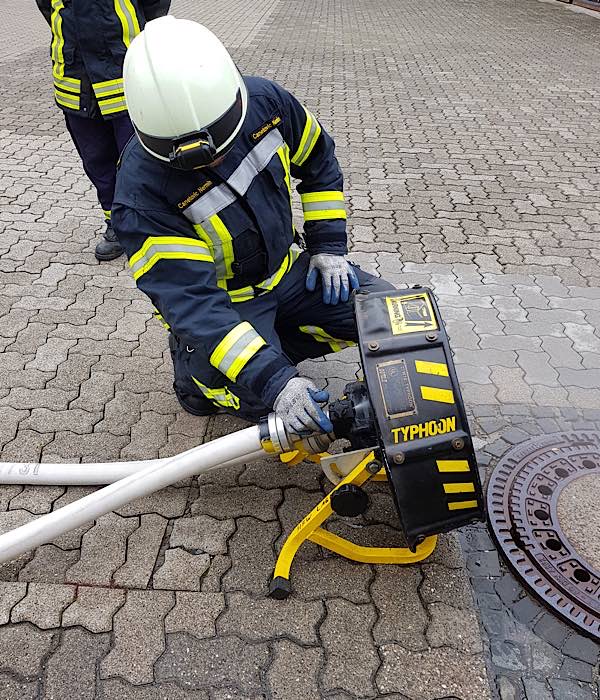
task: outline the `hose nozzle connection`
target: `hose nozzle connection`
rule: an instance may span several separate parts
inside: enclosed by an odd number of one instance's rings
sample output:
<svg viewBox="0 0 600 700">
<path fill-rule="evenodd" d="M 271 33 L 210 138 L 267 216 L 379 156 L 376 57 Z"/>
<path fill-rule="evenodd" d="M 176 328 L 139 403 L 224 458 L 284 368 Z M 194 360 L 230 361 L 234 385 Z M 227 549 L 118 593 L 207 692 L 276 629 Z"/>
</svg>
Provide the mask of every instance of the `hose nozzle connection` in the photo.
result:
<svg viewBox="0 0 600 700">
<path fill-rule="evenodd" d="M 301 449 L 311 454 L 317 454 L 326 450 L 336 437 L 332 434 L 315 434 L 305 437 L 288 433 L 283 422 L 275 413 L 271 413 L 268 417 L 262 420 L 259 425 L 261 446 L 268 454 L 280 454 L 294 450 Z"/>
</svg>

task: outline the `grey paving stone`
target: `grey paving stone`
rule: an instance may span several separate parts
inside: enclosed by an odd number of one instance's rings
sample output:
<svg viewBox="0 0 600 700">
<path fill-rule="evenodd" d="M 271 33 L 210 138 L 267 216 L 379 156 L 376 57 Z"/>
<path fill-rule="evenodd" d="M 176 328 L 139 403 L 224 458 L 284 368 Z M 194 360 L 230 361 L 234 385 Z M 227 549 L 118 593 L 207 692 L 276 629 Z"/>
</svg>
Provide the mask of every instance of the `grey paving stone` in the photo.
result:
<svg viewBox="0 0 600 700">
<path fill-rule="evenodd" d="M 421 595 L 425 604 L 436 603 L 444 603 L 462 609 L 469 609 L 473 607 L 472 593 L 467 573 L 464 569 L 453 569 L 437 564 L 429 564 L 425 563 L 422 567 L 424 578 L 420 588 Z"/>
<path fill-rule="evenodd" d="M 466 653 L 483 653 L 483 644 L 481 638 L 477 616 L 474 611 L 461 610 L 442 603 L 434 603 L 427 607 L 431 620 L 426 631 L 426 638 L 432 648 L 444 646 L 453 648 Z"/>
<path fill-rule="evenodd" d="M 166 591 L 129 591 L 124 606 L 115 614 L 113 623 L 114 635 L 112 648 L 100 664 L 100 677 L 104 679 L 117 676 L 133 684 L 151 683 L 154 679 L 154 664 L 164 651 L 164 631 L 163 622 L 166 615 L 174 604 L 174 594 Z"/>
<path fill-rule="evenodd" d="M 556 386 L 558 376 L 558 372 L 549 364 L 549 358 L 546 354 L 539 351 L 535 352 L 524 350 L 517 350 L 517 362 L 525 373 L 525 381 L 531 384 L 537 384 L 546 385 L 552 387 Z"/>
<path fill-rule="evenodd" d="M 562 651 L 571 658 L 583 661 L 589 664 L 597 664 L 600 651 L 600 645 L 592 640 L 575 633 L 570 636 L 562 647 Z"/>
<path fill-rule="evenodd" d="M 324 614 L 323 602 L 317 601 L 307 602 L 293 595 L 285 601 L 279 601 L 269 598 L 256 599 L 243 593 L 229 593 L 227 597 L 227 608 L 216 624 L 219 635 L 238 635 L 248 640 L 260 642 L 279 637 L 287 636 L 297 643 L 306 645 L 319 643 L 318 626 Z"/>
<path fill-rule="evenodd" d="M 424 580 L 421 572 L 415 567 L 384 566 L 376 569 L 375 578 L 371 586 L 371 594 L 378 611 L 378 615 L 373 630 L 373 637 L 377 645 L 396 641 L 406 647 L 416 650 L 427 648 L 428 644 L 425 634 L 429 620 L 427 613 L 419 595 L 419 588 Z"/>
<path fill-rule="evenodd" d="M 490 644 L 492 663 L 497 667 L 506 671 L 510 671 L 520 673 L 526 670 L 527 666 L 527 660 L 524 651 L 519 644 L 507 640 L 500 639 L 496 640 L 492 640 Z"/>
<path fill-rule="evenodd" d="M 159 684 L 136 686 L 130 684 L 120 679 L 112 679 L 99 682 L 97 700 L 209 700 L 209 696 L 208 691 L 183 689 L 174 683 Z"/>
<path fill-rule="evenodd" d="M 69 581 L 75 583 L 109 585 L 113 574 L 125 561 L 127 539 L 138 527 L 138 518 L 123 518 L 113 512 L 101 517 L 92 528 L 83 535 L 80 560 L 66 571 L 66 575 Z"/>
<path fill-rule="evenodd" d="M 523 371 L 519 369 L 514 369 L 502 367 L 492 367 L 491 380 L 494 385 L 498 387 L 497 398 L 500 403 L 507 403 L 516 402 L 531 403 L 532 390 L 525 380 Z"/>
<path fill-rule="evenodd" d="M 485 665 L 480 655 L 467 655 L 453 649 L 445 648 L 431 649 L 420 652 L 407 650 L 397 644 L 388 644 L 381 647 L 382 663 L 377 673 L 376 680 L 378 689 L 382 694 L 397 692 L 413 698 L 439 698 L 457 696 L 464 700 L 476 700 L 489 699 L 493 697 L 489 688 Z M 469 680 L 468 684 L 463 683 L 466 676 Z"/>
<path fill-rule="evenodd" d="M 200 639 L 213 637 L 217 635 L 215 622 L 225 608 L 225 601 L 223 593 L 215 593 L 178 591 L 175 593 L 176 601 L 175 605 L 165 617 L 165 632 L 170 633 L 186 633 Z"/>
<path fill-rule="evenodd" d="M 594 670 L 592 666 L 583 662 L 568 658 L 562 663 L 559 673 L 561 678 L 586 683 L 592 683 L 592 675 Z"/>
<path fill-rule="evenodd" d="M 46 432 L 66 430 L 82 435 L 92 432 L 94 425 L 100 420 L 101 414 L 89 412 L 79 409 L 60 411 L 53 411 L 43 408 L 34 408 L 31 412 L 30 417 L 23 420 L 22 426 L 40 432 Z"/>
<path fill-rule="evenodd" d="M 366 565 L 353 563 L 340 557 L 330 557 L 312 560 L 308 566 L 300 565 L 293 568 L 293 589 L 296 596 L 305 599 L 323 599 L 337 597 L 342 597 L 355 603 L 368 603 L 371 599 L 370 587 L 373 577 L 372 568 Z"/>
<path fill-rule="evenodd" d="M 231 520 L 221 520 L 205 515 L 179 519 L 175 523 L 169 539 L 170 547 L 182 547 L 188 550 L 192 550 L 213 555 L 227 553 L 227 540 L 235 530 L 235 522 Z"/>
<path fill-rule="evenodd" d="M 120 515 L 128 518 L 132 516 L 141 515 L 148 513 L 155 513 L 165 518 L 176 518 L 182 516 L 186 508 L 189 490 L 185 488 L 168 487 L 144 497 L 134 500 L 115 511 Z"/>
<path fill-rule="evenodd" d="M 212 558 L 209 568 L 202 578 L 201 585 L 201 591 L 210 593 L 219 592 L 223 589 L 222 582 L 223 575 L 232 567 L 231 559 L 229 556 L 221 555 L 217 555 Z"/>
<path fill-rule="evenodd" d="M 14 674 L 21 678 L 33 680 L 39 678 L 42 672 L 47 655 L 54 647 L 58 640 L 58 633 L 45 630 L 38 629 L 29 623 L 23 623 L 14 625 L 8 625 L 0 628 L 0 670 Z"/>
<path fill-rule="evenodd" d="M 28 581 L 50 583 L 65 583 L 65 572 L 79 559 L 80 553 L 78 550 L 64 550 L 52 544 L 47 544 L 36 549 L 33 557 L 20 571 L 18 575 L 19 581 L 27 582 Z"/>
<path fill-rule="evenodd" d="M 274 652 L 275 658 L 268 672 L 267 679 L 274 700 L 303 700 L 320 697 L 320 692 L 316 680 L 323 661 L 323 651 L 318 648 L 308 648 L 300 646 L 288 640 L 281 640 L 275 644 Z"/>
<path fill-rule="evenodd" d="M 321 492 L 307 492 L 301 489 L 292 487 L 285 489 L 283 496 L 283 500 L 279 505 L 277 512 L 281 526 L 281 535 L 278 540 L 277 545 L 279 549 L 282 546 L 285 539 L 304 518 L 309 513 L 315 508 L 325 495 Z M 319 551 L 316 545 L 310 542 L 303 543 L 296 556 L 296 560 L 313 560 L 319 558 Z"/>
<path fill-rule="evenodd" d="M 184 689 L 194 689 L 227 687 L 235 689 L 239 697 L 248 697 L 261 691 L 260 673 L 269 660 L 269 653 L 267 644 L 249 644 L 234 637 L 228 637 L 202 640 L 183 634 L 173 634 L 168 636 L 166 650 L 155 665 L 156 679 L 160 682 L 175 682 Z"/>
<path fill-rule="evenodd" d="M 575 681 L 554 679 L 549 679 L 549 683 L 552 689 L 555 698 L 560 698 L 566 700 L 593 700 L 595 695 L 593 690 L 588 687 L 583 687 Z"/>
<path fill-rule="evenodd" d="M 39 348 L 34 359 L 25 366 L 26 369 L 35 369 L 48 372 L 54 372 L 59 365 L 67 359 L 67 352 L 77 341 L 58 338 L 49 338 L 44 345 Z"/>
<path fill-rule="evenodd" d="M 381 663 L 372 640 L 371 630 L 376 619 L 376 611 L 372 605 L 357 605 L 341 599 L 326 600 L 327 616 L 321 626 L 320 633 L 326 656 L 322 679 L 323 687 L 327 690 L 342 689 L 353 695 L 364 696 L 372 695 L 374 690 L 371 678 Z"/>
<path fill-rule="evenodd" d="M 12 610 L 10 618 L 11 622 L 31 622 L 41 629 L 50 629 L 59 627 L 61 623 L 63 610 L 75 599 L 76 590 L 74 586 L 66 585 L 32 582 L 27 584 L 27 594 Z"/>
<path fill-rule="evenodd" d="M 95 634 L 112 631 L 114 614 L 125 604 L 126 591 L 121 589 L 101 588 L 82 586 L 78 586 L 75 600 L 64 610 L 62 618 L 62 627 L 82 626 Z"/>
<path fill-rule="evenodd" d="M 527 700 L 554 700 L 553 696 L 548 686 L 545 682 L 532 678 L 523 678 L 524 689 Z"/>
<path fill-rule="evenodd" d="M 45 663 L 44 697 L 51 698 L 76 698 L 80 700 L 93 700 L 96 696 L 96 666 L 101 657 L 105 654 L 109 647 L 109 635 L 93 635 L 79 628 L 65 630 L 61 633 L 60 646 Z"/>
<path fill-rule="evenodd" d="M 306 491 L 319 490 L 319 484 L 318 479 L 322 469 L 316 464 L 306 461 L 291 467 L 283 463 L 277 458 L 266 458 L 246 465 L 244 470 L 238 478 L 240 485 L 255 485 L 265 489 L 269 489 L 276 485 L 280 488 L 291 486 L 296 486 Z"/>
<path fill-rule="evenodd" d="M 10 503 L 10 510 L 24 509 L 34 514 L 42 514 L 50 512 L 52 505 L 64 492 L 66 488 L 59 486 L 28 486 L 19 494 L 14 497 Z"/>
<path fill-rule="evenodd" d="M 496 678 L 496 684 L 501 700 L 521 700 L 523 691 L 520 681 L 515 678 L 510 678 L 506 676 L 500 676 Z"/>
<path fill-rule="evenodd" d="M 40 691 L 38 681 L 30 682 L 14 679 L 7 675 L 0 674 L 0 696 L 5 700 L 37 700 Z"/>
<path fill-rule="evenodd" d="M 201 579 L 210 566 L 210 557 L 206 554 L 193 554 L 180 548 L 166 550 L 164 561 L 153 576 L 153 584 L 155 589 L 199 591 L 201 586 Z"/>
<path fill-rule="evenodd" d="M 258 595 L 266 592 L 269 580 L 272 575 L 275 563 L 275 555 L 273 546 L 275 539 L 279 533 L 279 527 L 277 523 L 271 522 L 264 523 L 252 518 L 240 518 L 237 522 L 237 529 L 230 541 L 229 549 L 232 565 L 223 578 L 223 591 L 242 590 L 248 593 Z"/>
<path fill-rule="evenodd" d="M 0 584 L 0 626 L 9 623 L 11 612 L 15 605 L 26 596 L 27 588 L 25 583 L 9 582 L 2 581 Z"/>
<path fill-rule="evenodd" d="M 426 563 L 431 564 L 440 564 L 446 567 L 463 569 L 465 565 L 465 559 L 459 537 L 458 531 L 447 533 L 438 535 L 438 539 L 436 547 L 430 556 L 427 558 Z"/>
<path fill-rule="evenodd" d="M 277 489 L 267 490 L 253 486 L 237 487 L 229 487 L 218 484 L 200 485 L 197 498 L 191 505 L 191 511 L 193 515 L 202 514 L 220 518 L 229 518 L 243 516 L 248 516 L 262 520 L 273 520 L 276 516 L 276 508 L 281 499 L 281 491 Z"/>
<path fill-rule="evenodd" d="M 156 514 L 147 514 L 140 516 L 140 526 L 129 535 L 127 542 L 127 558 L 124 564 L 113 573 L 112 580 L 115 585 L 131 588 L 146 588 L 150 579 L 156 562 L 166 529 L 168 520 Z"/>
</svg>

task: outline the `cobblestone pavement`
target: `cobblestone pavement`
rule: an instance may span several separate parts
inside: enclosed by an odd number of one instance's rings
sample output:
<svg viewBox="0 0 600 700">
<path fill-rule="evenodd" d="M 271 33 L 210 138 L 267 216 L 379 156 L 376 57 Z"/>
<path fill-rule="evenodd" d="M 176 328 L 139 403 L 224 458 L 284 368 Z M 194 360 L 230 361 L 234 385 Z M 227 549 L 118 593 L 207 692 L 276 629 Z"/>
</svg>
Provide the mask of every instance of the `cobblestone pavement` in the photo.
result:
<svg viewBox="0 0 600 700">
<path fill-rule="evenodd" d="M 274 77 L 304 99 L 336 137 L 349 195 L 352 256 L 357 262 L 399 284 L 428 283 L 436 290 L 450 332 L 466 403 L 472 416 L 483 477 L 511 443 L 565 426 L 600 425 L 600 264 L 598 20 L 556 4 L 499 1 L 313 0 L 228 0 L 215 4 L 175 0 L 174 12 L 206 22 L 228 43 L 243 70 Z M 266 584 L 283 537 L 321 497 L 325 486 L 314 465 L 289 469 L 270 461 L 174 485 L 0 567 L 0 698 L 66 698 L 116 700 L 353 698 L 578 700 L 598 697 L 597 646 L 572 632 L 529 599 L 501 565 L 483 526 L 446 537 L 427 563 L 409 568 L 358 566 L 305 545 L 294 570 L 296 594 L 285 603 L 265 599 Z M 198 419 L 181 412 L 171 394 L 172 370 L 162 328 L 151 319 L 147 301 L 136 291 L 123 260 L 97 265 L 92 252 L 102 224 L 99 210 L 52 101 L 48 65 L 48 30 L 31 6 L 0 0 L 1 64 L 0 257 L 0 445 L 4 461 L 94 461 L 164 457 L 239 427 L 233 419 Z M 0 531 L 5 531 L 82 496 L 88 489 L 0 487 Z M 386 492 L 376 492 L 368 515 L 350 530 L 356 538 L 389 541 L 395 516 Z M 346 351 L 330 361 L 306 363 L 305 370 L 338 394 L 357 369 L 356 354 Z"/>
</svg>

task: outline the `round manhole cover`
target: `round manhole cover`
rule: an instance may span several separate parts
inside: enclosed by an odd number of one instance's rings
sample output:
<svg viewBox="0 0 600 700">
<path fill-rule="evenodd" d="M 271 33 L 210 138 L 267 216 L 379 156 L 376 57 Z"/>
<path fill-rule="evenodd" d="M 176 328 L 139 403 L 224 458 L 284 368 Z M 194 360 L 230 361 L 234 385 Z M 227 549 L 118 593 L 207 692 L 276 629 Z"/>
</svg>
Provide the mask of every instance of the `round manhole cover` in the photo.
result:
<svg viewBox="0 0 600 700">
<path fill-rule="evenodd" d="M 582 431 L 558 433 L 529 440 L 513 448 L 503 456 L 491 476 L 487 491 L 488 511 L 493 534 L 500 549 L 513 569 L 532 592 L 561 617 L 588 635 L 600 640 L 600 433 Z"/>
</svg>

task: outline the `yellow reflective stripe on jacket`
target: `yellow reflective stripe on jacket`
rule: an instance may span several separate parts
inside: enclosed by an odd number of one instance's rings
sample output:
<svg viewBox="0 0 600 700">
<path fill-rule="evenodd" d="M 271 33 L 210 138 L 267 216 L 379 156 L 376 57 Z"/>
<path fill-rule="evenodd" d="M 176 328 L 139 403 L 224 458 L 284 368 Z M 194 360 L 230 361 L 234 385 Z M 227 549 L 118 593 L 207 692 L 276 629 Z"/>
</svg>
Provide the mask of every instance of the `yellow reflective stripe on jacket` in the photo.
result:
<svg viewBox="0 0 600 700">
<path fill-rule="evenodd" d="M 70 93 L 66 93 L 55 89 L 54 94 L 57 103 L 61 105 L 75 110 L 79 110 L 80 104 L 80 99 L 79 95 L 75 95 Z"/>
<path fill-rule="evenodd" d="M 105 220 L 110 221 L 111 219 L 111 210 L 103 210 L 103 215 L 104 213 Z"/>
<path fill-rule="evenodd" d="M 52 0 L 51 5 L 51 28 L 53 37 L 51 45 L 51 56 L 53 64 L 53 72 L 56 78 L 62 78 L 64 74 L 64 58 L 63 54 L 64 38 L 62 31 L 62 19 L 60 12 L 64 7 L 63 0 Z"/>
<path fill-rule="evenodd" d="M 135 36 L 140 33 L 140 27 L 135 10 L 130 0 L 114 0 L 114 5 L 116 13 L 121 21 L 123 33 L 123 42 L 127 49 Z"/>
<path fill-rule="evenodd" d="M 284 171 L 284 177 L 288 191 L 290 195 L 290 203 L 291 201 L 291 190 L 290 167 L 290 152 L 289 147 L 286 143 L 282 147 L 278 148 L 277 153 L 281 161 Z"/>
<path fill-rule="evenodd" d="M 292 244 L 288 253 L 278 270 L 265 280 L 257 285 L 257 287 L 266 291 L 270 291 L 278 285 L 285 274 L 286 274 L 297 259 L 302 251 L 296 244 Z"/>
<path fill-rule="evenodd" d="M 328 219 L 346 219 L 346 214 L 344 206 L 344 196 L 342 192 L 338 191 L 325 191 L 321 192 L 314 192 L 302 194 L 301 198 L 304 214 L 304 221 L 310 221 Z"/>
<path fill-rule="evenodd" d="M 302 165 L 310 155 L 321 133 L 321 128 L 316 117 L 309 112 L 305 107 L 306 119 L 305 125 L 299 146 L 291 160 L 291 162 L 298 166 Z"/>
<path fill-rule="evenodd" d="M 135 280 L 142 276 L 161 260 L 172 259 L 199 260 L 212 263 L 213 259 L 207 246 L 203 243 L 192 239 L 174 236 L 152 236 L 147 238 L 142 247 L 131 257 L 129 264 Z"/>
<path fill-rule="evenodd" d="M 245 366 L 260 349 L 266 345 L 266 341 L 258 334 L 249 322 L 244 321 L 233 328 L 221 341 L 210 356 L 210 363 L 232 381 L 236 381 L 238 376 Z"/>
<path fill-rule="evenodd" d="M 125 97 L 121 95 L 121 96 L 113 98 L 108 99 L 98 100 L 98 104 L 100 108 L 101 113 L 103 116 L 109 114 L 117 112 L 126 110 L 127 108 Z"/>
<path fill-rule="evenodd" d="M 331 348 L 335 353 L 349 347 L 356 346 L 355 342 L 347 340 L 337 339 L 332 336 L 323 329 L 316 326 L 310 326 L 300 326 L 299 329 L 302 332 L 312 336 L 315 341 L 329 344 Z"/>
<path fill-rule="evenodd" d="M 238 411 L 240 407 L 240 399 L 226 387 L 220 388 L 209 388 L 194 377 L 194 376 L 191 377 L 194 382 L 202 392 L 204 396 L 214 404 L 225 407 L 231 407 Z"/>
<path fill-rule="evenodd" d="M 81 90 L 81 81 L 77 79 L 69 78 L 65 76 L 59 77 L 54 76 L 54 88 L 64 90 L 76 94 L 80 94 Z"/>
<path fill-rule="evenodd" d="M 120 78 L 114 79 L 93 83 L 94 94 L 98 97 L 102 95 L 112 94 L 114 93 L 123 92 L 124 88 L 123 79 L 122 77 Z"/>
<path fill-rule="evenodd" d="M 297 244 L 292 244 L 288 253 L 277 270 L 271 276 L 254 286 L 256 287 L 249 286 L 232 290 L 227 290 L 229 296 L 232 302 L 239 303 L 251 300 L 257 295 L 256 290 L 264 290 L 258 294 L 263 294 L 272 290 L 280 283 L 284 276 L 291 268 L 302 252 L 301 248 Z"/>
<path fill-rule="evenodd" d="M 231 234 L 219 216 L 215 214 L 200 224 L 194 224 L 194 228 L 199 238 L 205 242 L 208 246 L 215 263 L 217 280 L 220 287 L 226 288 L 226 280 L 233 278 L 232 265 L 234 258 L 233 243 Z"/>
</svg>

